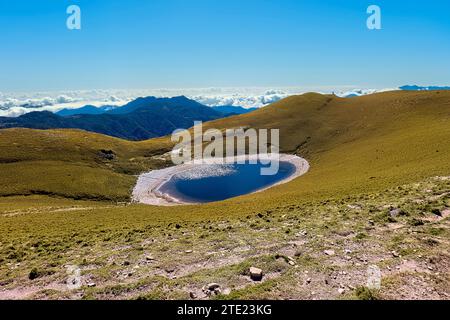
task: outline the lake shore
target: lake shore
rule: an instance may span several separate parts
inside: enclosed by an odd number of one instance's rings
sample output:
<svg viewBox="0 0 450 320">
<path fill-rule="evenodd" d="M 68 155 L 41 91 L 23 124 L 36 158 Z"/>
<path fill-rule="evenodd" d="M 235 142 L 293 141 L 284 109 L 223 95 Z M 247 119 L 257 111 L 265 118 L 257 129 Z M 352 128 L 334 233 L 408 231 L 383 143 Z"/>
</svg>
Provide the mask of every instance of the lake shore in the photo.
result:
<svg viewBox="0 0 450 320">
<path fill-rule="evenodd" d="M 132 197 L 132 202 L 158 206 L 191 205 L 196 203 L 186 203 L 167 194 L 160 191 L 160 188 L 166 183 L 175 175 L 197 167 L 201 164 L 190 162 L 159 170 L 155 170 L 141 174 L 133 190 Z M 310 168 L 308 161 L 298 156 L 286 154 L 279 154 L 279 162 L 287 162 L 295 166 L 295 171 L 288 177 L 268 187 L 260 189 L 252 193 L 260 192 L 276 186 L 293 180 L 305 174 Z M 260 155 L 245 155 L 243 156 L 224 158 L 225 165 L 234 161 L 249 161 L 259 159 Z M 213 165 L 215 161 L 208 161 Z"/>
</svg>

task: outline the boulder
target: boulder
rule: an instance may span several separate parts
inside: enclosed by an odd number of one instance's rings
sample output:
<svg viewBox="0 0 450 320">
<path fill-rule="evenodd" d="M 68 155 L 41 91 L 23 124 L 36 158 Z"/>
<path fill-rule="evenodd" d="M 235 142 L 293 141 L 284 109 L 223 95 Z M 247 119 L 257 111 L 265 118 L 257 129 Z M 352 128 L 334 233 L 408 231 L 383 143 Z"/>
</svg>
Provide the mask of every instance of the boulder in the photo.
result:
<svg viewBox="0 0 450 320">
<path fill-rule="evenodd" d="M 401 256 L 395 251 L 390 252 L 392 253 L 393 257 L 397 257 L 396 258 Z"/>
<path fill-rule="evenodd" d="M 406 216 L 409 214 L 403 210 L 402 210 L 398 208 L 391 208 L 389 212 L 389 215 L 393 218 L 400 216 Z"/>
<path fill-rule="evenodd" d="M 261 281 L 263 277 L 263 271 L 261 269 L 254 267 L 250 267 L 250 271 L 249 269 L 250 274 L 250 278 L 254 281 Z"/>
<path fill-rule="evenodd" d="M 209 284 L 208 284 L 206 288 L 211 291 L 213 291 L 221 287 L 220 286 L 220 285 L 216 283 L 211 283 Z"/>
</svg>

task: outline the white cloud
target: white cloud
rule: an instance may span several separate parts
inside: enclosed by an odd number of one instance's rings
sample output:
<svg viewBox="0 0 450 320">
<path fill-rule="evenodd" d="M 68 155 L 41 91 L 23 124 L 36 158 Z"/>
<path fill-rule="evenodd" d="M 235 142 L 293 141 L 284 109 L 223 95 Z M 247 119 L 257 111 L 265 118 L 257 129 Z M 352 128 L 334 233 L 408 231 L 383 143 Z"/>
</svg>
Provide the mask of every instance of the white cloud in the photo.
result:
<svg viewBox="0 0 450 320">
<path fill-rule="evenodd" d="M 246 108 L 250 108 L 261 107 L 268 104 L 275 102 L 290 95 L 285 93 L 286 94 L 280 94 L 258 95 L 254 96 L 234 95 L 230 96 L 224 95 L 216 95 L 212 96 L 208 95 L 201 95 L 191 96 L 191 98 L 203 104 L 210 106 L 240 106 Z"/>
<path fill-rule="evenodd" d="M 228 105 L 248 108 L 261 107 L 278 101 L 291 95 L 309 92 L 330 93 L 335 92 L 338 96 L 363 95 L 386 90 L 362 89 L 355 89 L 349 85 L 342 87 L 307 87 L 261 88 L 256 87 L 232 88 L 216 88 L 170 89 L 146 89 L 124 90 L 90 90 L 55 92 L 15 93 L 0 92 L 0 116 L 16 117 L 31 111 L 48 111 L 55 112 L 65 108 L 78 108 L 88 104 L 96 106 L 107 105 L 122 105 L 138 97 L 150 96 L 163 97 L 170 97 L 184 95 L 201 103 L 210 106 L 219 106 Z"/>
<path fill-rule="evenodd" d="M 399 88 L 387 88 L 385 89 L 357 89 L 346 91 L 337 92 L 336 95 L 340 97 L 359 96 L 377 93 L 378 92 L 383 92 L 388 91 L 399 90 Z"/>
<path fill-rule="evenodd" d="M 70 97 L 65 95 L 61 95 L 56 98 L 56 103 L 59 104 L 69 103 L 75 101 Z"/>
</svg>

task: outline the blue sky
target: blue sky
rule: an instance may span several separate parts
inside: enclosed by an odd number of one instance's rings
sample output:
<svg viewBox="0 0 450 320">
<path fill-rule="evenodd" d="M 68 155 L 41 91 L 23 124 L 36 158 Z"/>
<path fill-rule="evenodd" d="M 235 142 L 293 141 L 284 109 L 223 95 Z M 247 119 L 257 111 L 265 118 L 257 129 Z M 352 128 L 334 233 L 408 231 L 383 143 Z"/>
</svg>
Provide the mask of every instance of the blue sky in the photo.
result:
<svg viewBox="0 0 450 320">
<path fill-rule="evenodd" d="M 33 0 L 0 1 L 0 91 L 104 89 L 111 88 L 164 88 L 280 86 L 354 86 L 375 88 L 396 87 L 403 84 L 450 85 L 450 2 L 446 0 L 411 1 L 399 0 L 393 1 L 327 0 L 321 1 L 281 0 Z M 372 4 L 380 5 L 382 12 L 382 30 L 371 31 L 366 28 L 366 8 Z M 66 29 L 66 8 L 73 4 L 79 5 L 82 13 L 82 30 L 71 30 Z"/>
</svg>

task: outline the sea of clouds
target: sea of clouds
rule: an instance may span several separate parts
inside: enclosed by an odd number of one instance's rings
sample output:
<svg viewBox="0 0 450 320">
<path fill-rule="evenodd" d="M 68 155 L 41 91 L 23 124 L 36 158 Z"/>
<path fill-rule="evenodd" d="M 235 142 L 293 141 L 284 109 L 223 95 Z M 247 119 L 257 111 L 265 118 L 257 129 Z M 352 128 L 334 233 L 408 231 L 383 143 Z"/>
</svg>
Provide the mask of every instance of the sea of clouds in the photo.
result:
<svg viewBox="0 0 450 320">
<path fill-rule="evenodd" d="M 238 106 L 246 108 L 258 108 L 273 103 L 289 96 L 308 92 L 333 93 L 342 97 L 364 95 L 382 91 L 398 89 L 356 89 L 348 86 L 335 89 L 328 87 L 308 88 L 304 87 L 264 88 L 249 87 L 245 88 L 206 88 L 184 89 L 144 89 L 122 90 L 113 89 L 109 90 L 87 90 L 50 92 L 4 93 L 0 92 L 0 116 L 15 117 L 34 111 L 47 111 L 56 112 L 65 108 L 69 109 L 78 108 L 87 105 L 101 106 L 106 105 L 121 106 L 139 97 L 151 96 L 162 97 L 171 97 L 184 95 L 201 103 L 208 106 Z"/>
</svg>

